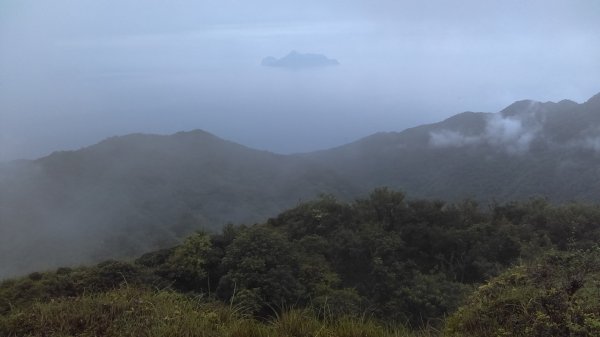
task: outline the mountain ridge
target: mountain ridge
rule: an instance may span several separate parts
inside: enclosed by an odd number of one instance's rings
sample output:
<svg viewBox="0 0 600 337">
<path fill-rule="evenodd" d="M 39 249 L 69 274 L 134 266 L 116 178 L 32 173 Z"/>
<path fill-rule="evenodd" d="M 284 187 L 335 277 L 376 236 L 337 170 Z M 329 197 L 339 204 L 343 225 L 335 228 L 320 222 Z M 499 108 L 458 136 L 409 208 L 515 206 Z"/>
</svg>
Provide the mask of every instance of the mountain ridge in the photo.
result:
<svg viewBox="0 0 600 337">
<path fill-rule="evenodd" d="M 322 194 L 331 194 L 343 200 L 350 200 L 381 186 L 404 191 L 416 198 L 435 198 L 455 201 L 469 197 L 483 203 L 525 199 L 540 195 L 555 203 L 576 200 L 597 202 L 600 194 L 600 115 L 600 95 L 583 103 L 519 101 L 496 113 L 464 112 L 435 123 L 421 125 L 398 132 L 380 132 L 337 147 L 312 152 L 288 155 L 253 149 L 198 129 L 169 135 L 133 134 L 108 138 L 96 144 L 73 151 L 58 151 L 35 160 L 0 164 L 0 241 L 0 277 L 40 269 L 116 257 L 123 258 L 177 243 L 180 238 L 199 228 L 216 230 L 226 223 L 250 223 L 261 221 L 304 200 L 312 199 Z"/>
</svg>

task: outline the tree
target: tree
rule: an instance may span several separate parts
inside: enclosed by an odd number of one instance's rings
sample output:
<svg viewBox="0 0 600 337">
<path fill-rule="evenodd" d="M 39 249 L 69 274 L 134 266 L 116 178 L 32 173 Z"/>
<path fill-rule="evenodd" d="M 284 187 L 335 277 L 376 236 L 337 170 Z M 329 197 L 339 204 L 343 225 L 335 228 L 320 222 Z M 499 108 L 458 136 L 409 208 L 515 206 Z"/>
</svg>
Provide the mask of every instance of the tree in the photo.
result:
<svg viewBox="0 0 600 337">
<path fill-rule="evenodd" d="M 222 261 L 222 267 L 227 271 L 220 281 L 217 290 L 218 296 L 225 300 L 237 302 L 250 309 L 253 313 L 265 315 L 271 313 L 273 308 L 280 308 L 287 305 L 293 305 L 303 298 L 305 294 L 303 287 L 298 280 L 299 264 L 293 248 L 289 241 L 282 234 L 271 227 L 257 225 L 249 228 L 241 232 L 227 248 L 225 256 Z"/>
<path fill-rule="evenodd" d="M 200 291 L 207 288 L 207 271 L 206 273 L 207 258 L 211 250 L 211 243 L 209 235 L 203 232 L 197 232 L 186 239 L 183 244 L 176 248 L 170 258 L 167 265 L 169 278 L 175 281 L 175 286 L 185 290 L 189 290 Z"/>
</svg>

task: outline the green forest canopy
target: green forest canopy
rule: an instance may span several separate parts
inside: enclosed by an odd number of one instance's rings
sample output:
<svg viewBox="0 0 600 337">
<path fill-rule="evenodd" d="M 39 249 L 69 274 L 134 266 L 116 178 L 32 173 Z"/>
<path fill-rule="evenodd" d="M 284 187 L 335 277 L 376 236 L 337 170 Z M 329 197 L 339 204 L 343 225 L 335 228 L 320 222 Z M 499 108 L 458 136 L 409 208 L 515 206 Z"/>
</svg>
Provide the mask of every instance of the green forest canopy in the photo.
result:
<svg viewBox="0 0 600 337">
<path fill-rule="evenodd" d="M 36 303 L 109 291 L 122 284 L 149 289 L 166 289 L 229 304 L 252 316 L 265 318 L 292 308 L 313 308 L 320 318 L 324 312 L 331 316 L 367 316 L 389 324 L 417 327 L 447 327 L 448 334 L 480 336 L 505 331 L 506 322 L 519 322 L 511 335 L 543 335 L 548 332 L 577 336 L 598 332 L 600 307 L 591 303 L 597 303 L 599 266 L 596 248 L 600 238 L 600 206 L 577 204 L 552 205 L 541 199 L 482 206 L 470 200 L 452 204 L 436 200 L 408 200 L 403 193 L 383 188 L 374 190 L 368 197 L 349 203 L 340 202 L 329 196 L 299 205 L 264 223 L 250 226 L 226 226 L 218 233 L 197 232 L 175 247 L 146 254 L 132 262 L 106 261 L 93 267 L 61 268 L 53 272 L 31 274 L 25 278 L 5 280 L 0 287 L 0 332 L 14 322 L 16 315 Z M 507 303 L 514 305 L 528 303 L 532 310 L 493 312 Z M 563 308 L 570 308 L 569 315 L 557 315 Z M 527 331 L 528 324 L 535 321 L 537 326 Z M 511 289 L 520 289 L 516 297 Z"/>
</svg>

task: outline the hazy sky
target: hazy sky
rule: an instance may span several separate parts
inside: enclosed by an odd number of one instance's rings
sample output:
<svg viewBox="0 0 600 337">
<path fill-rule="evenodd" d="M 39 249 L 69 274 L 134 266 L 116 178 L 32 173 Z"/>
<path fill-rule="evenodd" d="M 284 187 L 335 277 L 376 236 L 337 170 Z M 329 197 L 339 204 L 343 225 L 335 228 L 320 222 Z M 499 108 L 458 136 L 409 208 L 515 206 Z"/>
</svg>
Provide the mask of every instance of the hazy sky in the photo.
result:
<svg viewBox="0 0 600 337">
<path fill-rule="evenodd" d="M 289 1 L 275 0 L 241 1 L 113 0 L 0 0 L 0 160 L 37 157 L 57 150 L 84 147 L 109 136 L 137 132 L 168 134 L 183 130 L 202 129 L 252 147 L 285 153 L 318 149 L 338 145 L 378 131 L 399 131 L 408 127 L 439 120 L 464 110 L 495 112 L 516 100 L 528 98 L 544 101 L 567 98 L 581 102 L 600 91 L 600 0 L 467 0 Z M 315 69 L 289 70 L 260 66 L 263 57 L 281 57 L 292 51 L 323 54 L 340 62 L 340 66 Z"/>
</svg>

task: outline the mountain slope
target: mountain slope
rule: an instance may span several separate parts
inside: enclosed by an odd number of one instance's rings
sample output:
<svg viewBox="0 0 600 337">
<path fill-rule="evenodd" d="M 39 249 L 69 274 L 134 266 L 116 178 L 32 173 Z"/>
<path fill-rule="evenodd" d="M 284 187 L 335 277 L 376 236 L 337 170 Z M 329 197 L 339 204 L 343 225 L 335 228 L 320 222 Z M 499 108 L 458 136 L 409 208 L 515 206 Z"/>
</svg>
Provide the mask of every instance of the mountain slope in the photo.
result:
<svg viewBox="0 0 600 337">
<path fill-rule="evenodd" d="M 378 186 L 386 186 L 404 190 L 419 197 L 432 197 L 448 199 L 471 197 L 481 200 L 503 200 L 543 196 L 555 201 L 576 200 L 594 200 L 600 192 L 600 109 L 600 95 L 596 95 L 586 103 L 580 104 L 567 100 L 556 103 L 549 102 L 519 101 L 496 114 L 466 112 L 437 123 L 409 129 L 401 132 L 379 133 L 337 148 L 301 155 L 305 158 L 334 170 L 347 179 L 360 183 L 363 191 Z"/>
<path fill-rule="evenodd" d="M 260 221 L 298 203 L 322 193 L 329 193 L 348 200 L 381 185 L 405 191 L 412 196 L 454 200 L 471 197 L 483 202 L 513 200 L 542 195 L 553 201 L 577 200 L 596 201 L 600 191 L 600 93 L 581 105 L 567 100 L 555 102 L 518 101 L 497 113 L 464 112 L 438 123 L 420 126 L 399 132 L 379 133 L 340 147 L 306 154 L 282 155 L 252 149 L 222 139 L 203 131 L 182 132 L 168 136 L 136 134 L 108 139 L 98 144 L 75 151 L 58 152 L 37 160 L 0 164 L 0 277 L 63 265 L 96 261 L 107 258 L 135 256 L 145 251 L 173 245 L 184 235 L 199 228 L 215 229 L 228 222 L 240 223 Z"/>
<path fill-rule="evenodd" d="M 339 179 L 335 173 L 299 159 L 251 149 L 220 139 L 201 130 L 165 136 L 137 134 L 111 138 L 93 146 L 76 151 L 58 152 L 44 158 L 6 165 L 0 176 L 0 276 L 60 265 L 87 262 L 113 257 L 134 256 L 150 249 L 172 245 L 182 236 L 200 228 L 214 229 L 228 222 L 248 222 L 261 221 L 281 210 L 322 193 L 333 193 L 339 195 L 353 195 L 352 184 Z"/>
</svg>

